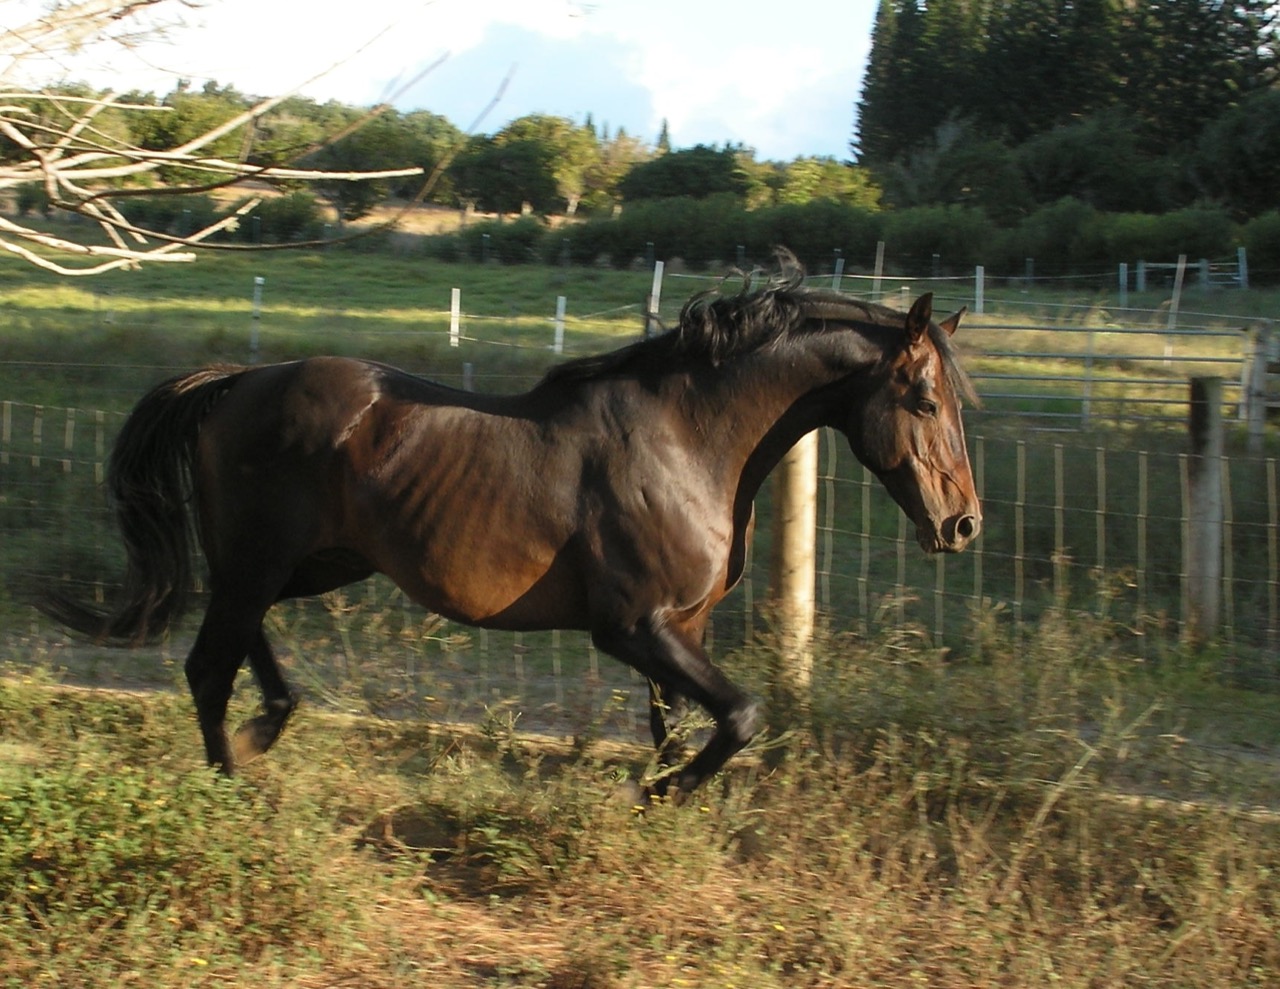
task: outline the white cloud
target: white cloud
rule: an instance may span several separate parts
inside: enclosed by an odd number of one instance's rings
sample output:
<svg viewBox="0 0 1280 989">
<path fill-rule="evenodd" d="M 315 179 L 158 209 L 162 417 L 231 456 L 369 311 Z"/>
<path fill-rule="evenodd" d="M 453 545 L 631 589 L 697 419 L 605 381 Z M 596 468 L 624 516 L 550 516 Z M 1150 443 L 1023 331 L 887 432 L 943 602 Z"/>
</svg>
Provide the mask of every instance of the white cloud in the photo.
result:
<svg viewBox="0 0 1280 989">
<path fill-rule="evenodd" d="M 677 146 L 730 141 L 755 147 L 763 157 L 788 159 L 800 154 L 846 154 L 874 9 L 873 0 L 791 0 L 782 8 L 773 0 L 419 0 L 366 0 L 340 8 L 298 0 L 216 0 L 200 7 L 160 7 L 182 12 L 189 26 L 133 53 L 93 51 L 48 69 L 45 75 L 125 89 L 170 90 L 176 78 L 213 79 L 257 96 L 290 91 L 337 63 L 342 63 L 302 91 L 308 96 L 357 104 L 373 103 L 448 51 L 449 62 L 407 91 L 399 106 L 430 109 L 465 127 L 487 102 L 513 63 L 517 72 L 496 112 L 482 126 L 488 131 L 530 111 L 593 118 L 653 141 L 665 117 Z M 19 9 L 40 11 L 44 0 L 0 0 L 4 24 L 23 23 Z"/>
</svg>

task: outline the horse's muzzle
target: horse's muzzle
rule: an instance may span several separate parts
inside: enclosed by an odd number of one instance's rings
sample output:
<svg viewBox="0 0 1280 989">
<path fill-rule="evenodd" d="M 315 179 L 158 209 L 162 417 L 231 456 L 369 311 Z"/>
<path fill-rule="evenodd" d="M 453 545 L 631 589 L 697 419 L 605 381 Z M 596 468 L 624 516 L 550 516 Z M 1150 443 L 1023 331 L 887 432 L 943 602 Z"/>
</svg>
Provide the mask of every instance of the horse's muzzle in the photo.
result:
<svg viewBox="0 0 1280 989">
<path fill-rule="evenodd" d="M 975 514 L 960 514 L 944 520 L 941 526 L 922 526 L 917 528 L 917 539 L 925 553 L 957 553 L 966 548 L 977 536 L 981 529 L 981 517 Z"/>
</svg>

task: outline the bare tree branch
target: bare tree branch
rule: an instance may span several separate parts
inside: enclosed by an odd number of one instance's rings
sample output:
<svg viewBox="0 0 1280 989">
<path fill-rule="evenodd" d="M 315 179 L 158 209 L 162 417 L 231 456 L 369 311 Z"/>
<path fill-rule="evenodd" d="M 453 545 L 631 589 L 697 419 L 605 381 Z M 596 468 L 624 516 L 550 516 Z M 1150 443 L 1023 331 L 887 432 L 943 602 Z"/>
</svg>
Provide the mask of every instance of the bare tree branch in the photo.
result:
<svg viewBox="0 0 1280 989">
<path fill-rule="evenodd" d="M 0 192 L 32 182 L 41 183 L 52 208 L 84 216 L 111 242 L 109 246 L 54 236 L 25 223 L 0 219 L 0 248 L 31 263 L 62 274 L 89 274 L 151 262 L 191 261 L 195 255 L 187 249 L 234 225 L 261 200 L 255 200 L 192 234 L 176 237 L 130 224 L 110 200 L 145 193 L 150 196 L 191 192 L 192 186 L 141 186 L 142 179 L 153 182 L 161 168 L 207 176 L 209 181 L 193 188 L 208 191 L 253 179 L 272 181 L 369 181 L 422 174 L 422 168 L 335 172 L 280 164 L 253 164 L 206 152 L 216 141 L 242 128 L 250 129 L 293 93 L 267 98 L 175 147 L 159 150 L 140 148 L 95 126 L 95 121 L 107 110 L 129 113 L 171 112 L 169 108 L 122 102 L 112 92 L 94 98 L 14 87 L 0 94 L 0 133 L 19 153 L 0 165 Z M 87 0 L 57 9 L 21 28 L 0 32 L 0 58 L 9 58 L 0 81 L 27 58 L 74 50 L 78 46 L 106 37 L 125 44 L 116 27 L 153 7 L 174 0 Z M 390 99 L 369 111 L 350 127 L 292 155 L 295 161 L 351 132 L 390 107 Z M 54 252 L 92 261 L 88 265 L 75 264 L 43 252 Z"/>
</svg>

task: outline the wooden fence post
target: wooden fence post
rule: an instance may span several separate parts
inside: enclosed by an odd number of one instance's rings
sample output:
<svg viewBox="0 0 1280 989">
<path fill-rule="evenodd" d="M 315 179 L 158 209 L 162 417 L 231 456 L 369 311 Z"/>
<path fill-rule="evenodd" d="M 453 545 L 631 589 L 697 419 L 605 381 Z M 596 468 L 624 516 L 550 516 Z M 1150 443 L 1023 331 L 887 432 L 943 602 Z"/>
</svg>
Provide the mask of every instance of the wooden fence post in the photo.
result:
<svg viewBox="0 0 1280 989">
<path fill-rule="evenodd" d="M 1224 511 L 1222 475 L 1224 432 L 1222 409 L 1223 381 L 1216 377 L 1191 378 L 1189 427 L 1191 449 L 1188 461 L 1188 526 L 1185 566 L 1188 584 L 1187 630 L 1192 643 L 1202 644 L 1216 637 L 1220 615 Z"/>
<path fill-rule="evenodd" d="M 804 436 L 784 457 L 775 473 L 774 508 L 770 593 L 779 635 L 778 652 L 771 688 L 774 711 L 784 722 L 795 722 L 808 710 L 812 671 L 812 643 L 814 627 L 818 455 L 818 433 L 814 431 Z"/>
<path fill-rule="evenodd" d="M 1246 378 L 1242 383 L 1244 394 L 1242 402 L 1247 423 L 1248 451 L 1254 455 L 1262 452 L 1264 434 L 1267 412 L 1267 379 L 1270 354 L 1271 324 L 1269 320 L 1262 320 L 1254 325 L 1250 341 L 1252 353 L 1247 353 L 1245 358 Z"/>
</svg>

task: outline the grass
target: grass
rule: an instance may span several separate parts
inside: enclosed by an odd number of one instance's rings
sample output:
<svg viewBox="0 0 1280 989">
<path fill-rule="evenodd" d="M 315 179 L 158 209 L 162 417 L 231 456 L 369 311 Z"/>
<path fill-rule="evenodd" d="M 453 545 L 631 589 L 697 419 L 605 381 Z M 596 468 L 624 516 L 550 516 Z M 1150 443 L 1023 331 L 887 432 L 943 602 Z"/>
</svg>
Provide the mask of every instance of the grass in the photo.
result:
<svg viewBox="0 0 1280 989">
<path fill-rule="evenodd" d="M 727 987 L 1101 985 L 1272 985 L 1280 968 L 1280 841 L 1275 770 L 1169 732 L 1179 672 L 1156 673 L 1119 651 L 1097 621 L 1062 613 L 1021 645 L 991 626 L 972 630 L 986 648 L 984 660 L 950 665 L 900 633 L 857 645 L 834 638 L 820 650 L 811 724 L 778 747 L 748 753 L 690 802 L 637 811 L 618 780 L 646 772 L 645 750 L 602 740 L 587 727 L 573 743 L 520 734 L 500 715 L 469 728 L 302 711 L 277 748 L 230 783 L 203 772 L 188 705 L 169 692 L 83 691 L 12 671 L 0 680 L 0 903 L 0 985 L 355 986 Z M 766 644 L 733 659 L 738 675 L 752 682 L 769 665 Z"/>
<path fill-rule="evenodd" d="M 346 253 L 204 258 L 196 268 L 151 269 L 82 287 L 12 267 L 1 274 L 0 377 L 13 441 L 0 465 L 6 572 L 0 684 L 0 986 L 490 986 L 602 989 L 635 986 L 1275 985 L 1280 968 L 1274 658 L 1243 636 L 1199 654 L 1181 648 L 1176 627 L 1177 436 L 1107 433 L 1111 526 L 1103 535 L 1107 565 L 1094 554 L 1098 457 L 1092 446 L 1064 450 L 1063 546 L 1046 511 L 1027 527 L 1021 557 L 1007 550 L 1015 513 L 1057 503 L 1053 443 L 1024 442 L 1021 492 L 1015 443 L 983 442 L 988 526 L 981 552 L 946 562 L 946 636 L 913 617 L 930 609 L 936 562 L 901 557 L 901 586 L 872 585 L 862 619 L 833 622 L 817 650 L 811 719 L 742 756 L 689 804 L 636 811 L 622 782 L 650 772 L 638 706 L 644 687 L 610 660 L 568 659 L 574 644 L 547 636 L 491 642 L 415 613 L 383 582 L 273 611 L 271 633 L 308 701 L 278 746 L 233 783 L 208 776 L 179 670 L 189 628 L 157 650 L 123 654 L 52 637 L 12 595 L 15 575 L 114 572 L 119 554 L 94 495 L 94 472 L 119 415 L 159 376 L 213 360 L 247 360 L 253 277 L 267 277 L 260 331 L 263 361 L 323 351 L 374 355 L 457 383 L 471 361 L 480 387 L 518 388 L 548 364 L 553 295 L 569 297 L 568 351 L 597 350 L 636 333 L 647 273 L 435 266 L 417 257 Z M 862 558 L 893 569 L 900 521 L 878 507 L 839 518 L 833 542 L 833 598 L 855 601 Z M 1237 596 L 1266 595 L 1266 479 L 1248 462 L 1233 466 L 1233 489 L 1252 493 L 1234 517 Z M 769 696 L 771 645 L 730 610 L 713 631 L 728 673 L 759 696 Z M 1155 533 L 1142 601 L 1133 602 L 1133 516 L 1145 512 Z M 461 286 L 467 338 L 456 351 L 446 341 L 449 288 Z M 1131 462 L 1111 448 L 1150 452 L 1150 501 L 1139 507 Z M 862 471 L 842 456 L 838 482 L 858 502 Z M 969 570 L 979 558 L 994 595 L 968 593 Z M 1070 412 L 1069 399 L 1046 392 L 1027 402 Z M 65 415 L 67 407 L 109 410 L 103 421 Z M 235 700 L 237 720 L 256 702 L 248 687 Z M 666 316 L 689 293 L 667 289 Z M 1060 566 L 1073 572 L 1064 594 L 1054 584 Z"/>
</svg>

